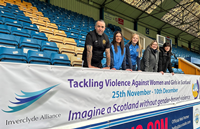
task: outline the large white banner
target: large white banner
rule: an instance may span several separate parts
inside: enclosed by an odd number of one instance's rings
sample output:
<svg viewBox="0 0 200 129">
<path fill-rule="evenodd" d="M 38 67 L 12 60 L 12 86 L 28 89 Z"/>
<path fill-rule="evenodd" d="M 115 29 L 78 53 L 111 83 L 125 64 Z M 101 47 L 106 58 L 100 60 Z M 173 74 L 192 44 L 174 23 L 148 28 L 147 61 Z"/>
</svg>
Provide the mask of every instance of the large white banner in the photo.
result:
<svg viewBox="0 0 200 129">
<path fill-rule="evenodd" d="M 159 73 L 131 72 L 125 71 L 101 70 L 87 69 L 67 67 L 50 66 L 4 63 L 0 63 L 0 129 L 29 129 L 54 127 L 82 121 L 89 121 L 89 120 L 116 114 L 121 113 L 131 112 L 153 107 L 176 103 L 178 102 L 199 99 L 199 76 L 177 74 L 173 76 L 169 74 L 162 75 Z"/>
</svg>

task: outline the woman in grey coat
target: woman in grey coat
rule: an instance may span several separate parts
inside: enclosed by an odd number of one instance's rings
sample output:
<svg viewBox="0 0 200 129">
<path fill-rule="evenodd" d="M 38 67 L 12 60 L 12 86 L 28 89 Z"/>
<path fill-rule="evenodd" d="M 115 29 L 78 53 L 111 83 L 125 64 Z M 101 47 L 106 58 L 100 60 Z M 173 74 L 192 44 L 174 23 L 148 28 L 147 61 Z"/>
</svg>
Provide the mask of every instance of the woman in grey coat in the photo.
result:
<svg viewBox="0 0 200 129">
<path fill-rule="evenodd" d="M 144 52 L 143 57 L 141 61 L 141 70 L 147 72 L 157 72 L 158 68 L 159 54 L 159 46 L 156 40 L 154 40 L 154 42 L 153 40 L 149 46 L 148 46 Z"/>
</svg>

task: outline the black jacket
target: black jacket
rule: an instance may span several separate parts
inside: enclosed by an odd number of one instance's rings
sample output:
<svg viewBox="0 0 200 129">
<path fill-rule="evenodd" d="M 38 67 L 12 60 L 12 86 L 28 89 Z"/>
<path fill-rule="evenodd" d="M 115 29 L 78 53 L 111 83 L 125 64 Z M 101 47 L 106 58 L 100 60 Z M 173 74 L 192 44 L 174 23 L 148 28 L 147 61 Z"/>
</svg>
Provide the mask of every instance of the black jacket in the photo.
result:
<svg viewBox="0 0 200 129">
<path fill-rule="evenodd" d="M 149 48 L 151 47 L 149 46 L 145 49 L 142 60 L 141 59 L 141 64 L 140 66 L 142 67 L 140 67 L 142 71 L 149 72 L 157 72 L 158 70 L 159 53 L 157 50 L 156 54 L 153 50 L 154 49 Z"/>
<path fill-rule="evenodd" d="M 170 52 L 165 53 L 165 51 L 163 47 L 160 48 L 159 56 L 158 71 L 159 73 L 161 71 L 166 72 L 167 68 L 171 74 L 173 71 L 172 69 L 171 58 L 172 53 Z"/>
</svg>

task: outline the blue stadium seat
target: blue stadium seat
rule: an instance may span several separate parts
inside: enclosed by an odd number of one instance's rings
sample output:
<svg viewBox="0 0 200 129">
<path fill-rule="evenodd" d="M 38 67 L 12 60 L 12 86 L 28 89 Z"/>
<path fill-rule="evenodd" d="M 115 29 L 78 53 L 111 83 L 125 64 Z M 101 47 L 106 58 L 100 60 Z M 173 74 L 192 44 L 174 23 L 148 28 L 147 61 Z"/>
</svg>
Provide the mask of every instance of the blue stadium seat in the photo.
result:
<svg viewBox="0 0 200 129">
<path fill-rule="evenodd" d="M 66 18 L 57 16 L 56 18 L 55 16 L 55 20 L 56 20 L 62 21 Z"/>
<path fill-rule="evenodd" d="M 175 63 L 174 59 L 171 59 L 172 68 L 173 67 L 175 67 Z"/>
<path fill-rule="evenodd" d="M 13 4 L 7 3 L 7 7 L 13 9 L 19 10 L 18 6 Z"/>
<path fill-rule="evenodd" d="M 31 37 L 36 39 L 43 40 L 48 40 L 48 39 L 44 33 L 33 31 L 31 31 Z"/>
<path fill-rule="evenodd" d="M 10 34 L 10 32 L 7 26 L 5 25 L 0 25 L 0 33 Z"/>
<path fill-rule="evenodd" d="M 4 34 L 0 33 L 0 44 L 4 44 L 11 45 L 18 46 L 18 43 L 15 37 L 15 36 L 7 34 Z"/>
<path fill-rule="evenodd" d="M 16 15 L 20 15 L 25 16 L 23 12 L 23 11 L 12 9 L 11 8 L 11 12 Z"/>
<path fill-rule="evenodd" d="M 0 11 L 0 15 L 3 19 L 4 18 L 16 19 L 15 15 L 13 13 L 2 11 Z"/>
<path fill-rule="evenodd" d="M 71 26 L 73 29 L 80 30 L 80 29 L 81 24 L 80 26 L 81 22 L 79 23 L 73 23 L 73 25 Z"/>
<path fill-rule="evenodd" d="M 81 30 L 82 34 L 83 32 L 88 33 L 89 32 L 89 28 L 87 27 L 82 27 Z"/>
<path fill-rule="evenodd" d="M 70 66 L 70 64 L 71 62 L 66 54 L 60 54 L 52 53 L 51 56 L 51 64 L 54 65 L 68 66 Z"/>
<path fill-rule="evenodd" d="M 1 61 L 10 62 L 27 63 L 25 62 L 27 62 L 26 59 L 26 55 L 24 55 L 22 50 L 20 49 L 9 48 L 1 47 L 0 50 L 0 59 Z"/>
<path fill-rule="evenodd" d="M 80 35 L 79 34 L 78 39 L 81 40 L 85 41 L 86 40 L 86 36 L 82 35 Z"/>
<path fill-rule="evenodd" d="M 35 64 L 43 64 L 50 65 L 51 61 L 49 56 L 44 52 L 38 52 L 32 51 L 28 51 L 27 59 L 28 63 Z"/>
<path fill-rule="evenodd" d="M 27 22 L 28 23 L 32 23 L 29 17 L 24 16 L 20 15 L 17 15 L 16 17 L 18 21 Z"/>
<path fill-rule="evenodd" d="M 59 49 L 56 44 L 57 43 L 53 42 L 42 41 L 41 44 L 41 51 L 46 50 L 48 50 L 58 52 L 59 50 Z"/>
<path fill-rule="evenodd" d="M 69 32 L 71 28 L 65 27 L 67 26 L 62 26 L 58 25 L 58 30 L 62 30 L 66 32 Z"/>
<path fill-rule="evenodd" d="M 19 21 L 7 18 L 5 18 L 4 21 L 5 25 L 17 27 L 22 28 L 21 22 L 19 22 Z"/>
<path fill-rule="evenodd" d="M 23 28 L 26 29 L 35 31 L 39 31 L 39 30 L 35 24 L 32 24 L 24 22 L 25 23 L 21 23 L 23 24 Z"/>
<path fill-rule="evenodd" d="M 26 47 L 27 49 L 27 47 L 30 48 L 35 48 L 39 50 L 40 48 L 40 44 L 37 39 L 34 39 L 22 37 L 20 38 L 19 47 L 22 48 Z"/>
<path fill-rule="evenodd" d="M 67 38 L 71 38 L 78 39 L 78 34 L 72 33 L 65 33 L 67 34 Z"/>
<path fill-rule="evenodd" d="M 85 31 L 81 31 L 80 34 L 81 35 L 85 36 L 89 33 Z"/>
<path fill-rule="evenodd" d="M 174 73 L 178 73 L 178 70 L 176 68 L 172 68 Z"/>
<path fill-rule="evenodd" d="M 62 23 L 62 26 L 69 27 L 73 26 L 71 25 L 71 21 L 69 22 Z"/>
<path fill-rule="evenodd" d="M 178 69 L 178 73 L 183 74 L 185 73 L 180 69 Z"/>
<path fill-rule="evenodd" d="M 102 67 L 106 67 L 106 58 L 104 58 L 101 60 L 102 66 Z"/>
<path fill-rule="evenodd" d="M 8 7 L 4 6 L 0 6 L 0 11 L 9 12 L 10 12 L 10 9 Z"/>
<path fill-rule="evenodd" d="M 58 25 L 61 25 L 61 21 L 57 20 L 51 20 L 51 23 L 54 23 Z"/>
<path fill-rule="evenodd" d="M 0 19 L 0 24 L 4 24 L 4 20 L 1 16 Z"/>
<path fill-rule="evenodd" d="M 81 32 L 77 29 L 71 28 L 70 32 L 75 34 L 79 34 Z"/>
<path fill-rule="evenodd" d="M 12 35 L 21 36 L 26 37 L 30 37 L 30 35 L 26 29 L 24 29 L 13 27 L 9 27 L 10 29 L 8 30 L 10 30 Z"/>
<path fill-rule="evenodd" d="M 78 47 L 84 47 L 85 45 L 85 41 L 81 40 L 76 40 L 77 46 Z"/>
<path fill-rule="evenodd" d="M 10 45 L 4 44 L 0 44 L 0 47 L 3 47 L 16 49 L 19 47 L 17 46 Z"/>
<path fill-rule="evenodd" d="M 59 52 L 49 50 L 45 50 L 42 52 L 45 52 L 50 58 L 51 56 L 51 54 L 54 53 L 58 54 Z"/>
<path fill-rule="evenodd" d="M 24 47 L 22 49 L 23 53 L 27 56 L 29 50 L 32 51 L 38 51 L 40 50 L 36 48 Z"/>
</svg>

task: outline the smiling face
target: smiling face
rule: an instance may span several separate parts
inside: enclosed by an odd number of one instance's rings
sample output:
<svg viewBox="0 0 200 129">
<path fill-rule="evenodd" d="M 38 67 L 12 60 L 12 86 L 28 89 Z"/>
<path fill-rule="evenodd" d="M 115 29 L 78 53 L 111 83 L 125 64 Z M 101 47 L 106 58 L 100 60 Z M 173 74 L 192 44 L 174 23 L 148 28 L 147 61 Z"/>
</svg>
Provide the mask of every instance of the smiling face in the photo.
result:
<svg viewBox="0 0 200 129">
<path fill-rule="evenodd" d="M 158 47 L 158 43 L 156 42 L 154 42 L 151 46 L 152 49 L 156 50 Z"/>
<path fill-rule="evenodd" d="M 117 33 L 115 38 L 116 42 L 116 43 L 120 43 L 122 40 L 122 35 L 119 33 Z"/>
<path fill-rule="evenodd" d="M 96 22 L 95 29 L 98 35 L 102 35 L 104 33 L 105 29 L 105 23 L 101 21 L 97 21 L 99 22 Z"/>
<path fill-rule="evenodd" d="M 164 47 L 164 48 L 166 52 L 170 51 L 170 46 L 168 46 Z"/>
<path fill-rule="evenodd" d="M 132 43 L 135 44 L 139 41 L 139 37 L 136 33 L 132 38 Z"/>
</svg>

